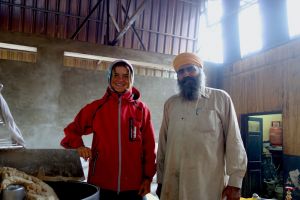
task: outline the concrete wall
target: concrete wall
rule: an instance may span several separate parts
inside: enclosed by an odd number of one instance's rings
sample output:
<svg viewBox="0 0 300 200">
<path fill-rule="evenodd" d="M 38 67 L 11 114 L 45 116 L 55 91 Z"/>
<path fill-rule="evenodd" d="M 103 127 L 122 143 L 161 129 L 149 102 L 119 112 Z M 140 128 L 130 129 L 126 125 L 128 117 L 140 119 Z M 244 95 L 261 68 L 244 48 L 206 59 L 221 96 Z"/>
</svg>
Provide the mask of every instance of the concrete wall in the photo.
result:
<svg viewBox="0 0 300 200">
<path fill-rule="evenodd" d="M 2 93 L 8 104 L 15 120 L 21 130 L 29 148 L 61 148 L 59 143 L 63 136 L 63 128 L 72 120 L 81 107 L 90 102 L 101 97 L 104 93 L 107 86 L 107 82 L 104 71 L 97 71 L 68 67 L 63 66 L 63 50 L 86 53 L 90 53 L 96 55 L 115 57 L 147 62 L 170 65 L 173 57 L 158 54 L 148 53 L 108 46 L 92 45 L 88 43 L 83 43 L 72 41 L 47 39 L 47 38 L 27 36 L 15 33 L 8 33 L 0 32 L 0 42 L 11 43 L 38 47 L 37 62 L 33 63 L 5 60 L 0 60 L 0 81 L 4 86 Z M 142 99 L 150 108 L 157 137 L 159 132 L 162 116 L 163 104 L 166 99 L 177 91 L 177 84 L 175 79 L 143 76 L 136 75 L 134 84 L 140 91 L 142 95 Z M 91 137 L 86 137 L 85 142 L 90 143 Z"/>
<path fill-rule="evenodd" d="M 2 93 L 8 104 L 15 120 L 21 130 L 29 148 L 61 148 L 59 143 L 63 136 L 63 128 L 72 121 L 75 116 L 84 105 L 94 100 L 102 97 L 107 87 L 107 82 L 104 71 L 100 71 L 68 67 L 64 66 L 63 61 L 63 51 L 69 51 L 88 54 L 146 62 L 162 65 L 171 66 L 174 56 L 138 51 L 116 47 L 106 46 L 68 40 L 58 40 L 41 37 L 26 35 L 18 33 L 0 32 L 0 42 L 31 46 L 37 47 L 37 63 L 32 63 L 8 60 L 0 60 L 0 81 L 4 86 Z M 177 80 L 170 78 L 164 78 L 148 76 L 135 75 L 135 82 L 134 86 L 140 90 L 143 101 L 150 107 L 157 140 L 162 118 L 163 105 L 166 99 L 177 92 Z M 209 86 L 216 86 L 219 79 L 217 73 L 219 66 L 215 66 L 207 62 L 205 70 L 207 73 L 207 81 Z M 83 138 L 88 145 L 91 141 L 91 136 Z"/>
</svg>

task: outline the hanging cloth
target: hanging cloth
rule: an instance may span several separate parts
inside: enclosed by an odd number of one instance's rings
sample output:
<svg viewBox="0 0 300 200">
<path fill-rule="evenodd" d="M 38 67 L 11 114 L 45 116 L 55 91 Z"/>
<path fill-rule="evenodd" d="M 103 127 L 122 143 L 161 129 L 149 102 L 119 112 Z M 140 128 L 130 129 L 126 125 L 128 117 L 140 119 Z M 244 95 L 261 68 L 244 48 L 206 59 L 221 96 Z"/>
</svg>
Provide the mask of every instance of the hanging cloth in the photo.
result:
<svg viewBox="0 0 300 200">
<path fill-rule="evenodd" d="M 4 123 L 8 128 L 11 134 L 10 136 L 13 143 L 16 143 L 25 147 L 25 142 L 22 135 L 21 131 L 18 127 L 15 122 L 8 106 L 4 98 L 1 93 L 3 86 L 4 85 L 0 84 L 0 122 Z"/>
</svg>

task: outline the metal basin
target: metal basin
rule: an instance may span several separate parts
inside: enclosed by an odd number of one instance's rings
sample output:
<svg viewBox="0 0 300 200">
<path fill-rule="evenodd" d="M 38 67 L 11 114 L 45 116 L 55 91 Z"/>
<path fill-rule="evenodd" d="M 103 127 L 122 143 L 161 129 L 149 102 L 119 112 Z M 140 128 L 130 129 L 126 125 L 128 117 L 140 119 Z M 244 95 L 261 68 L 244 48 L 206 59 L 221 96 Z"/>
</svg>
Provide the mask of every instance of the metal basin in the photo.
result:
<svg viewBox="0 0 300 200">
<path fill-rule="evenodd" d="M 49 186 L 53 188 L 57 195 L 60 200 L 71 200 L 69 199 L 76 200 L 99 200 L 99 188 L 96 186 L 85 182 L 73 181 L 45 181 Z"/>
<path fill-rule="evenodd" d="M 24 187 L 22 185 L 12 184 L 8 186 L 7 187 L 7 188 L 2 191 L 2 200 L 23 200 L 26 194 L 25 191 Z"/>
</svg>

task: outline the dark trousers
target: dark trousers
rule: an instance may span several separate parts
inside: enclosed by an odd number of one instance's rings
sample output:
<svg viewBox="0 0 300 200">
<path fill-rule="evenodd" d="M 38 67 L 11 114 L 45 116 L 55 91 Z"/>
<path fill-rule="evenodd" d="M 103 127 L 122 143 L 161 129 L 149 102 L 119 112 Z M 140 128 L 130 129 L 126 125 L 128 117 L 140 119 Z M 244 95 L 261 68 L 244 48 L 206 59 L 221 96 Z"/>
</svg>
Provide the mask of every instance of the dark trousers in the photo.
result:
<svg viewBox="0 0 300 200">
<path fill-rule="evenodd" d="M 145 200 L 146 198 L 141 197 L 143 196 L 138 195 L 138 190 L 134 190 L 121 192 L 118 193 L 115 191 L 103 189 L 100 188 L 100 200 Z"/>
</svg>

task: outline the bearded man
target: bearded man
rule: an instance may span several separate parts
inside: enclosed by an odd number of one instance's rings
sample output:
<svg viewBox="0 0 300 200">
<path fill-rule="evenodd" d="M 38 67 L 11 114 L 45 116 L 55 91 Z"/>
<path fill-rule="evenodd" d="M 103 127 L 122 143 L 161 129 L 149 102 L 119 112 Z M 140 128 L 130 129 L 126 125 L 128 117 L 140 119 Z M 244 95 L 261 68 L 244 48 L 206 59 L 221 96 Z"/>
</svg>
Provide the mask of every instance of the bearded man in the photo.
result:
<svg viewBox="0 0 300 200">
<path fill-rule="evenodd" d="M 157 158 L 157 178 L 158 186 L 156 191 L 161 200 L 218 200 L 222 199 L 233 200 L 240 200 L 240 190 L 247 165 L 247 158 L 241 137 L 235 110 L 231 98 L 225 91 L 206 87 L 205 75 L 203 71 L 203 63 L 199 57 L 192 53 L 182 53 L 175 57 L 173 65 L 177 75 L 180 93 L 171 97 L 165 102 L 164 109 L 163 119 L 160 131 Z"/>
</svg>

